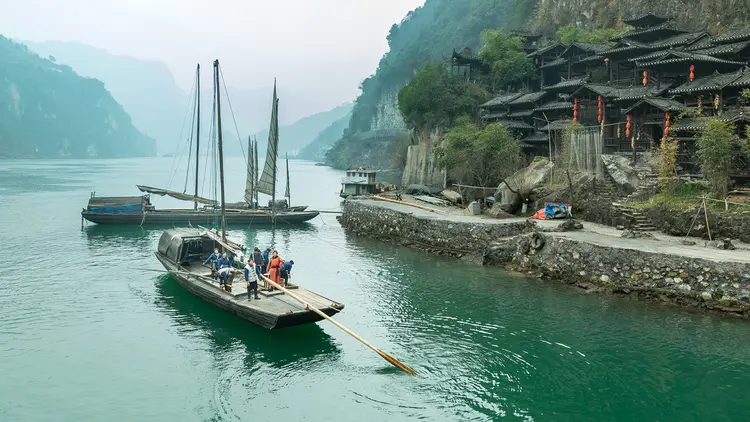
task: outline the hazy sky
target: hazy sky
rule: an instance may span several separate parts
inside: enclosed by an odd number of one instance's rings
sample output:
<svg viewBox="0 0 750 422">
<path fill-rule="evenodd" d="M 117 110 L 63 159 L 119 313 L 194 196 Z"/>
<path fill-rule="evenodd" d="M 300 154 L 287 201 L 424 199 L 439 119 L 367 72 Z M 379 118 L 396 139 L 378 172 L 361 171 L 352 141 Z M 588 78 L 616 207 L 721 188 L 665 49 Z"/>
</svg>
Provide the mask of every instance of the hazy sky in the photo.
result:
<svg viewBox="0 0 750 422">
<path fill-rule="evenodd" d="M 392 24 L 400 21 L 407 12 L 423 4 L 424 0 L 114 0 L 0 0 L 0 33 L 8 37 L 37 41 L 57 40 L 82 42 L 117 54 L 164 61 L 170 66 L 178 83 L 184 90 L 189 91 L 196 61 L 208 67 L 215 57 L 221 61 L 228 85 L 250 88 L 271 85 L 274 76 L 288 89 L 297 91 L 305 96 L 319 98 L 321 111 L 356 97 L 359 82 L 374 71 L 380 58 L 387 48 L 386 36 Z"/>
</svg>

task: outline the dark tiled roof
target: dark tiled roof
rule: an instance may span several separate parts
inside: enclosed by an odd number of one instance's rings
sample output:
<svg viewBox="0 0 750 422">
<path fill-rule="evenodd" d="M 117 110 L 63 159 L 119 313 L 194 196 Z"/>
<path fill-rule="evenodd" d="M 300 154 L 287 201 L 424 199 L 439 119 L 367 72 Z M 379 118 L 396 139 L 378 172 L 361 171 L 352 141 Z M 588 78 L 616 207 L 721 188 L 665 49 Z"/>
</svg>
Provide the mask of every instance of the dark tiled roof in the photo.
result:
<svg viewBox="0 0 750 422">
<path fill-rule="evenodd" d="M 572 120 L 568 119 L 563 119 L 565 120 L 559 120 L 551 122 L 547 125 L 540 129 L 541 131 L 560 130 L 565 128 L 568 126 L 573 124 Z"/>
<path fill-rule="evenodd" d="M 649 46 L 654 49 L 659 49 L 692 44 L 700 40 L 705 38 L 709 38 L 708 34 L 704 30 L 699 32 L 685 33 L 675 35 L 662 40 L 656 41 L 649 43 Z"/>
<path fill-rule="evenodd" d="M 573 103 L 569 102 L 558 101 L 554 102 L 549 102 L 542 105 L 534 109 L 535 112 L 551 110 L 564 110 L 573 108 Z"/>
<path fill-rule="evenodd" d="M 525 94 L 517 98 L 509 103 L 511 105 L 534 103 L 544 97 L 547 93 L 543 91 L 534 92 Z"/>
<path fill-rule="evenodd" d="M 535 129 L 530 125 L 522 121 L 512 120 L 500 120 L 495 122 L 503 126 L 508 129 L 529 130 Z"/>
<path fill-rule="evenodd" d="M 690 45 L 685 48 L 687 50 L 695 50 L 707 48 L 712 47 L 716 45 L 711 37 L 705 37 L 701 39 Z"/>
<path fill-rule="evenodd" d="M 629 19 L 623 21 L 625 24 L 636 27 L 643 27 L 657 25 L 666 22 L 671 18 L 661 17 L 649 13 Z"/>
<path fill-rule="evenodd" d="M 739 77 L 728 84 L 728 86 L 735 87 L 746 87 L 750 86 L 750 70 L 746 69 L 742 69 L 745 71 L 741 72 Z"/>
<path fill-rule="evenodd" d="M 507 117 L 508 112 L 501 112 L 497 113 L 492 113 L 483 115 L 482 118 L 486 120 L 495 120 Z"/>
<path fill-rule="evenodd" d="M 630 62 L 641 61 L 651 61 L 656 59 L 660 59 L 665 57 L 670 54 L 670 50 L 662 50 L 660 51 L 652 52 L 644 55 L 626 59 Z"/>
<path fill-rule="evenodd" d="M 712 56 L 716 56 L 729 55 L 736 54 L 744 50 L 750 46 L 750 40 L 746 40 L 748 41 L 744 41 L 728 44 L 723 44 L 708 48 L 696 50 L 692 51 L 696 54 L 702 54 Z"/>
<path fill-rule="evenodd" d="M 549 68 L 553 67 L 560 66 L 568 62 L 568 58 L 560 57 L 550 62 L 544 64 L 539 68 Z"/>
<path fill-rule="evenodd" d="M 619 88 L 617 101 L 624 101 L 642 99 L 648 97 L 652 97 L 660 95 L 668 90 L 669 85 L 665 85 L 661 87 L 649 86 L 636 86 L 625 88 Z"/>
<path fill-rule="evenodd" d="M 672 100 L 661 98 L 644 98 L 632 106 L 624 110 L 623 113 L 628 114 L 633 110 L 639 107 L 643 104 L 649 104 L 665 112 L 673 112 L 685 110 L 687 108 L 682 104 Z"/>
<path fill-rule="evenodd" d="M 606 98 L 615 98 L 619 95 L 617 87 L 607 85 L 599 84 L 585 84 L 573 93 L 573 95 L 582 90 L 589 90 L 593 92 Z"/>
<path fill-rule="evenodd" d="M 671 50 L 667 56 L 653 61 L 643 62 L 635 62 L 640 67 L 653 67 L 668 64 L 691 61 L 692 62 L 707 62 L 720 64 L 737 65 L 739 66 L 745 64 L 744 62 L 732 61 L 726 60 L 703 54 L 697 54 L 693 52 L 682 52 L 684 51 Z"/>
<path fill-rule="evenodd" d="M 597 61 L 601 61 L 603 62 L 605 58 L 603 55 L 593 55 L 585 57 L 579 59 L 577 63 L 588 62 Z"/>
<path fill-rule="evenodd" d="M 529 117 L 533 115 L 534 110 L 533 109 L 529 109 L 527 110 L 523 110 L 514 112 L 507 115 L 510 118 L 516 118 Z"/>
<path fill-rule="evenodd" d="M 615 37 L 610 40 L 615 41 L 625 38 L 632 38 L 640 36 L 646 34 L 655 32 L 659 32 L 663 31 L 677 33 L 684 32 L 677 29 L 675 27 L 669 20 L 660 24 L 640 29 L 635 29 L 627 32 L 618 37 Z"/>
<path fill-rule="evenodd" d="M 479 106 L 482 108 L 487 108 L 495 106 L 500 106 L 505 105 L 510 102 L 524 94 L 521 93 L 509 93 L 500 95 Z"/>
<path fill-rule="evenodd" d="M 612 46 L 604 44 L 582 43 L 572 43 L 563 53 L 564 56 L 569 50 L 576 48 L 584 52 L 593 54 L 597 54 L 601 53 L 610 49 Z"/>
<path fill-rule="evenodd" d="M 552 51 L 558 48 L 561 52 L 565 50 L 566 46 L 560 43 L 554 43 L 543 47 L 542 47 L 535 51 L 528 54 L 527 53 L 527 57 L 531 57 L 540 56 Z"/>
<path fill-rule="evenodd" d="M 612 48 L 602 53 L 605 56 L 610 54 L 637 50 L 649 49 L 649 45 L 645 43 L 627 39 L 623 39 L 616 45 Z"/>
<path fill-rule="evenodd" d="M 750 109 L 746 108 L 742 108 L 738 109 L 732 109 L 724 111 L 720 116 L 706 117 L 688 118 L 680 120 L 671 126 L 671 130 L 676 131 L 690 131 L 688 132 L 697 131 L 703 129 L 710 120 L 717 119 L 727 123 L 746 122 L 750 121 Z"/>
<path fill-rule="evenodd" d="M 588 77 L 581 77 L 583 78 L 578 78 L 566 80 L 562 80 L 562 81 L 552 85 L 546 86 L 541 89 L 549 91 L 578 87 L 582 85 L 587 81 Z"/>
<path fill-rule="evenodd" d="M 750 39 L 750 28 L 743 27 L 745 28 L 731 28 L 724 31 L 713 38 L 713 42 L 717 44 L 725 43 L 730 42 L 741 40 Z"/>
<path fill-rule="evenodd" d="M 741 73 L 739 72 L 734 72 L 732 73 L 718 74 L 718 73 L 711 75 L 698 78 L 670 90 L 670 94 L 683 94 L 693 92 L 702 92 L 720 90 L 729 85 L 740 77 Z M 748 72 L 748 76 L 750 76 L 750 72 Z"/>
<path fill-rule="evenodd" d="M 548 142 L 549 140 L 549 136 L 547 133 L 539 132 L 534 132 L 534 133 L 526 137 L 521 140 L 523 142 Z"/>
</svg>

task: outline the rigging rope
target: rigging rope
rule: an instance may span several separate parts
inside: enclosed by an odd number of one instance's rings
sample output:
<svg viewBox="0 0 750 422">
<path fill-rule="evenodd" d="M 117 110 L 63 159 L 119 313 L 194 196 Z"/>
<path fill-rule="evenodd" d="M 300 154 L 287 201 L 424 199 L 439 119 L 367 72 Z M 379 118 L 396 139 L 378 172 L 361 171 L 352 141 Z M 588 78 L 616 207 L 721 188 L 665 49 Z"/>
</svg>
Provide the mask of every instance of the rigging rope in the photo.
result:
<svg viewBox="0 0 750 422">
<path fill-rule="evenodd" d="M 180 153 L 181 142 L 178 142 L 177 146 L 175 147 L 175 151 L 169 175 L 167 186 L 166 188 L 170 187 L 173 180 L 181 163 L 182 153 Z M 191 91 L 191 96 L 187 104 L 181 128 L 179 138 L 177 139 L 181 140 L 184 132 L 184 128 L 187 120 L 187 117 L 192 105 L 194 104 L 194 100 L 197 83 L 197 76 L 196 74 Z M 175 166 L 175 161 L 178 163 Z"/>
<path fill-rule="evenodd" d="M 195 100 L 191 120 L 191 128 L 189 140 L 189 152 L 187 164 L 187 169 L 185 177 L 185 182 L 184 186 L 183 193 L 186 193 L 189 178 L 192 160 L 192 156 L 193 148 L 192 148 L 194 137 L 196 116 L 197 108 L 197 95 Z"/>
<path fill-rule="evenodd" d="M 228 93 L 227 86 L 224 79 L 222 67 L 219 67 L 219 73 L 221 78 L 221 82 L 223 83 L 226 98 L 237 134 L 240 147 L 243 154 L 243 160 L 247 166 L 249 166 L 247 153 L 245 152 L 241 137 L 238 128 L 233 111 L 230 98 Z"/>
</svg>

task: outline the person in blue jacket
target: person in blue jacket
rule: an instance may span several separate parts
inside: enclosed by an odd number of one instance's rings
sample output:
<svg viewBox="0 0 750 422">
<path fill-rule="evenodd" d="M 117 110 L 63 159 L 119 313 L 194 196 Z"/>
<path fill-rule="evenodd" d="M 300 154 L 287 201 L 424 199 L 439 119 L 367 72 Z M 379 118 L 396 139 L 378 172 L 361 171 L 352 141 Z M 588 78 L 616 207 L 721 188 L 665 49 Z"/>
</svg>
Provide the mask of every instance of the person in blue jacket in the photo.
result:
<svg viewBox="0 0 750 422">
<path fill-rule="evenodd" d="M 263 271 L 264 274 L 268 273 L 269 267 L 268 269 L 269 257 L 272 249 L 269 246 L 263 253 L 263 260 L 264 264 Z"/>
<path fill-rule="evenodd" d="M 285 261 L 283 265 L 280 268 L 280 277 L 282 281 L 283 279 L 283 285 L 285 288 L 288 284 L 289 277 L 290 278 L 291 278 L 291 274 L 292 266 L 294 265 L 294 261 L 292 260 L 288 260 L 290 261 Z"/>
<path fill-rule="evenodd" d="M 245 280 L 247 284 L 247 288 L 248 300 L 252 299 L 251 293 L 254 293 L 254 298 L 257 300 L 261 299 L 258 295 L 258 276 L 255 268 L 256 266 L 253 259 L 249 259 L 246 266 L 244 268 L 244 274 Z"/>
<path fill-rule="evenodd" d="M 217 247 L 214 251 L 207 259 L 203 264 L 206 265 L 212 262 L 214 262 L 218 261 L 221 257 L 221 255 L 218 248 Z"/>
</svg>

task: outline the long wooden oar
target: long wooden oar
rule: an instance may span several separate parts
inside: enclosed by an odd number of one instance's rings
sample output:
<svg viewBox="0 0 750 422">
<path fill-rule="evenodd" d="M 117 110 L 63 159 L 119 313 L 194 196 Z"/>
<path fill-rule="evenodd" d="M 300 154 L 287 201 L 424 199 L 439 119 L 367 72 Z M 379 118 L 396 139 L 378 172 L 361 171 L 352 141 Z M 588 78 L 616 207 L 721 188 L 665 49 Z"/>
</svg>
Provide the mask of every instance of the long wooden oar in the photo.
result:
<svg viewBox="0 0 750 422">
<path fill-rule="evenodd" d="M 412 375 L 417 375 L 416 371 L 399 361 L 394 357 L 377 348 L 338 322 L 287 289 L 283 287 L 261 274 L 260 276 L 270 285 L 280 290 L 305 306 L 305 308 L 316 313 L 359 341 L 377 353 L 392 365 Z"/>
</svg>

